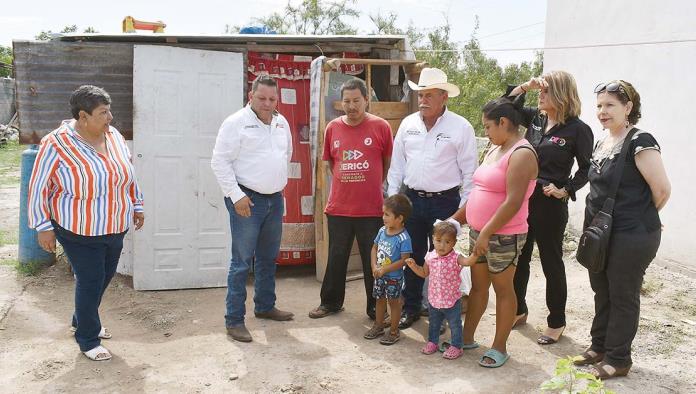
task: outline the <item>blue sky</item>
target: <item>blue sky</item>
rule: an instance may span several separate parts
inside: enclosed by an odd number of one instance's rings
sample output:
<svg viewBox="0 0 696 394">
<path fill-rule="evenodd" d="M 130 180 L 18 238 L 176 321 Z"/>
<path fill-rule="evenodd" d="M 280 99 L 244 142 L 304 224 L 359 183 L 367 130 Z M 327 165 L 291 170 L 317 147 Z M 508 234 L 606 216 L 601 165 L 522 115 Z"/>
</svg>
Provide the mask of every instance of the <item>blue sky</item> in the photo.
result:
<svg viewBox="0 0 696 394">
<path fill-rule="evenodd" d="M 261 0 L 231 1 L 209 0 L 183 1 L 157 1 L 129 0 L 100 2 L 72 1 L 68 3 L 44 0 L 13 1 L 3 6 L 0 15 L 0 45 L 10 45 L 13 39 L 31 39 L 42 30 L 60 31 L 63 26 L 76 24 L 80 27 L 93 26 L 101 33 L 120 33 L 122 17 L 129 15 L 142 20 L 163 20 L 168 26 L 165 32 L 173 34 L 223 34 L 226 25 L 246 25 L 253 18 L 282 10 L 288 0 Z M 426 29 L 442 25 L 447 17 L 452 27 L 452 38 L 459 42 L 466 42 L 473 31 L 475 15 L 478 15 L 480 23 L 478 35 L 483 49 L 506 49 L 543 47 L 546 11 L 546 0 L 378 0 L 357 0 L 355 7 L 363 13 L 359 19 L 348 21 L 359 27 L 359 33 L 369 33 L 373 27 L 369 19 L 370 14 L 395 12 L 398 16 L 397 24 L 405 27 L 411 22 L 417 26 Z M 490 51 L 489 55 L 496 58 L 502 64 L 534 59 L 532 51 Z M 300 0 L 292 0 L 295 5 Z"/>
</svg>

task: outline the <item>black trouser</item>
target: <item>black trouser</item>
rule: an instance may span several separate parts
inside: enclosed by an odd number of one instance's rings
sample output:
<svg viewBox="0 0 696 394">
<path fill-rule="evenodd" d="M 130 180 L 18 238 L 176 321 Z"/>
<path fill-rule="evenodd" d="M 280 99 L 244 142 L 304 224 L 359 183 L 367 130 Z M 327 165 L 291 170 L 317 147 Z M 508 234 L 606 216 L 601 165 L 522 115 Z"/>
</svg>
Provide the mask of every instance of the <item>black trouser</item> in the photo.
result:
<svg viewBox="0 0 696 394">
<path fill-rule="evenodd" d="M 367 302 L 366 311 L 369 315 L 375 308 L 375 300 L 372 296 L 373 280 L 371 265 L 371 251 L 376 235 L 383 224 L 382 217 L 348 217 L 327 215 L 329 242 L 328 261 L 320 293 L 321 305 L 332 311 L 340 309 L 343 305 L 345 297 L 345 284 L 348 264 L 353 243 L 356 238 L 357 240 L 362 263 L 365 290 Z"/>
<path fill-rule="evenodd" d="M 548 328 L 559 328 L 566 325 L 565 310 L 567 295 L 567 287 L 562 247 L 565 230 L 568 219 L 568 209 L 567 202 L 553 197 L 548 197 L 543 194 L 542 186 L 538 184 L 529 201 L 528 231 L 527 239 L 520 256 L 514 278 L 514 285 L 517 298 L 517 315 L 528 313 L 528 309 L 525 298 L 530 274 L 530 262 L 535 241 L 538 247 L 541 263 L 546 282 L 546 302 L 549 313 L 547 320 Z"/>
<path fill-rule="evenodd" d="M 591 330 L 592 342 L 591 349 L 599 353 L 606 352 L 604 360 L 614 367 L 625 367 L 632 364 L 631 353 L 631 345 L 638 329 L 640 304 L 640 292 L 645 271 L 656 255 L 661 240 L 661 230 L 650 233 L 613 233 L 610 242 L 606 270 L 597 274 L 589 274 L 590 283 L 595 295 L 595 314 Z"/>
<path fill-rule="evenodd" d="M 406 194 L 412 202 L 413 208 L 412 215 L 407 219 L 405 227 L 411 238 L 413 252 L 412 256 L 418 265 L 423 266 L 425 255 L 432 246 L 432 228 L 436 219 L 445 220 L 459 209 L 460 197 L 458 190 L 454 189 L 440 195 L 434 194 L 429 197 L 418 193 L 408 188 Z M 403 314 L 409 314 L 420 313 L 422 300 L 422 295 L 424 279 L 414 273 L 410 268 L 405 267 L 405 286 L 403 294 L 404 300 Z"/>
</svg>

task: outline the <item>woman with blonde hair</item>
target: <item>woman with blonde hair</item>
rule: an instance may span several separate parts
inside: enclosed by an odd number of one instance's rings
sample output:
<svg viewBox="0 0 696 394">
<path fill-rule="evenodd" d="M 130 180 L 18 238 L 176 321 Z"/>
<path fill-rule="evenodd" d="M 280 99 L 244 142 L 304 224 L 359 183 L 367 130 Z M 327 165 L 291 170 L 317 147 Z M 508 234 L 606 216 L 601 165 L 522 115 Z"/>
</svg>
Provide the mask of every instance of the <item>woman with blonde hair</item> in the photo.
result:
<svg viewBox="0 0 696 394">
<path fill-rule="evenodd" d="M 567 289 L 562 246 L 568 218 L 568 199 L 575 201 L 575 193 L 587 183 L 594 138 L 590 127 L 580 120 L 581 106 L 574 77 L 565 71 L 552 71 L 539 77 L 535 77 L 517 87 L 509 87 L 506 96 L 514 97 L 525 94 L 528 90 L 539 90 L 538 107 L 523 107 L 524 119 L 522 125 L 527 128 L 525 137 L 532 145 L 538 154 L 539 171 L 535 189 L 529 201 L 528 232 L 526 242 L 522 250 L 514 280 L 517 303 L 517 314 L 514 326 L 523 324 L 527 321 L 528 310 L 525 298 L 530 272 L 530 264 L 534 243 L 538 246 L 542 268 L 546 279 L 546 302 L 548 310 L 547 327 L 537 342 L 542 345 L 554 344 L 559 340 L 566 326 L 565 312 Z M 577 171 L 571 176 L 574 161 L 579 165 Z"/>
</svg>

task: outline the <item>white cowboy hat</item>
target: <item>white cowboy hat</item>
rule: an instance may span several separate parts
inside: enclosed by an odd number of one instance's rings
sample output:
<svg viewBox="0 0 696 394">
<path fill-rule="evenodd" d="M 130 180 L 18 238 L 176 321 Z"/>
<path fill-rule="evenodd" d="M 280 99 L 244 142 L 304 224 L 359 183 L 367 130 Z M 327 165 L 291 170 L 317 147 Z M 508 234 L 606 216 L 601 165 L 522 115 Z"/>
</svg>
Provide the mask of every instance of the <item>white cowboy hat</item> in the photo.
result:
<svg viewBox="0 0 696 394">
<path fill-rule="evenodd" d="M 435 68 L 424 68 L 421 72 L 418 83 L 417 84 L 409 80 L 408 84 L 411 89 L 416 91 L 428 89 L 439 89 L 444 90 L 448 93 L 448 97 L 457 97 L 460 93 L 460 89 L 455 85 L 447 82 L 447 75 L 442 70 Z"/>
</svg>

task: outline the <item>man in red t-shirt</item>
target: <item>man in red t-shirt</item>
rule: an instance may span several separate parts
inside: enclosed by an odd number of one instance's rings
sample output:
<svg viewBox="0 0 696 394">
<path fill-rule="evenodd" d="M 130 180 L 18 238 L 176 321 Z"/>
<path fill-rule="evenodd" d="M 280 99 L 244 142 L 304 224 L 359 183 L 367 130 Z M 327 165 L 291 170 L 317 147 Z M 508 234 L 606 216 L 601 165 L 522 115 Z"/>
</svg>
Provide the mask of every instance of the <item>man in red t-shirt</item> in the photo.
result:
<svg viewBox="0 0 696 394">
<path fill-rule="evenodd" d="M 366 312 L 371 319 L 375 319 L 375 301 L 372 296 L 373 278 L 371 268 L 371 250 L 376 236 L 382 225 L 383 186 L 389 166 L 393 143 L 391 129 L 387 121 L 367 112 L 367 89 L 364 81 L 356 78 L 346 82 L 341 86 L 342 107 L 346 114 L 330 122 L 326 127 L 323 156 L 332 175 L 331 189 L 325 211 L 327 218 L 329 238 L 328 262 L 321 289 L 321 304 L 309 313 L 310 318 L 320 318 L 341 311 L 343 307 L 347 266 L 353 242 L 357 238 L 362 263 L 367 304 Z"/>
</svg>

